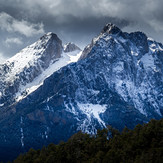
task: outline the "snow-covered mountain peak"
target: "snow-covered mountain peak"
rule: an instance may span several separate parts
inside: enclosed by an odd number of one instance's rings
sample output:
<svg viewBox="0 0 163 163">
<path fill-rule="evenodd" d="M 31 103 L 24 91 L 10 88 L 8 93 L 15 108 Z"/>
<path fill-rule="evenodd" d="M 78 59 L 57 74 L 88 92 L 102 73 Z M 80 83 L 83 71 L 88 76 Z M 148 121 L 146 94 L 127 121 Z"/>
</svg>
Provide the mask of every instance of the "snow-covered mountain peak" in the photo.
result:
<svg viewBox="0 0 163 163">
<path fill-rule="evenodd" d="M 71 42 L 70 42 L 64 45 L 64 52 L 70 52 L 78 50 L 81 51 L 81 50 L 78 46 Z"/>
<path fill-rule="evenodd" d="M 76 45 L 71 43 L 66 45 L 66 51 L 65 53 L 61 41 L 55 33 L 49 32 L 41 37 L 38 41 L 28 46 L 15 55 L 11 58 L 7 60 L 4 64 L 0 65 L 0 106 L 5 106 L 9 104 L 19 100 L 25 97 L 36 89 L 41 85 L 45 78 L 46 78 L 53 73 L 62 67 L 72 62 L 76 62 L 80 56 L 81 50 Z"/>
<path fill-rule="evenodd" d="M 15 80 L 15 76 L 24 71 L 24 69 L 27 69 L 39 62 L 42 62 L 42 64 L 42 68 L 46 68 L 47 66 L 47 65 L 43 63 L 44 62 L 50 62 L 52 58 L 53 59 L 59 58 L 61 57 L 62 49 L 62 41 L 58 38 L 56 34 L 50 33 L 48 33 L 43 36 L 36 42 L 31 45 L 28 46 L 12 57 L 3 64 L 7 66 L 9 70 L 8 71 L 5 75 L 7 75 L 7 79 L 11 81 L 11 78 L 14 78 Z M 55 53 L 54 51 L 55 49 Z"/>
<path fill-rule="evenodd" d="M 109 78 L 105 75 L 105 80 L 109 81 L 109 85 L 111 85 L 125 101 L 130 103 L 132 100 L 132 105 L 137 109 L 143 114 L 145 115 L 149 114 L 148 108 L 144 102 L 145 101 L 149 101 L 150 107 L 159 115 L 161 115 L 161 109 L 163 105 L 163 100 L 157 100 L 156 97 L 162 97 L 162 93 L 159 92 L 151 93 L 157 86 L 161 91 L 162 87 L 162 82 L 163 80 L 162 75 L 163 71 L 162 67 L 163 59 L 163 45 L 153 40 L 148 38 L 144 33 L 139 31 L 130 33 L 123 32 L 116 27 L 112 24 L 109 24 L 104 27 L 103 33 L 102 31 L 99 36 L 93 39 L 90 45 L 85 48 L 80 59 L 84 60 L 85 59 L 96 60 L 96 62 L 100 61 L 105 63 L 106 61 L 108 68 L 107 67 Z"/>
<path fill-rule="evenodd" d="M 45 34 L 39 39 L 41 40 L 45 40 L 54 39 L 60 41 L 62 41 L 58 38 L 57 34 L 56 34 L 52 32 L 49 32 Z"/>
<path fill-rule="evenodd" d="M 105 25 L 102 31 L 97 37 L 93 38 L 91 44 L 90 44 L 84 49 L 80 59 L 84 59 L 85 58 L 92 53 L 89 52 L 96 50 L 100 51 L 104 48 L 107 53 L 107 50 L 111 52 L 115 47 L 115 45 L 118 51 L 118 49 L 120 50 L 124 48 L 122 45 L 124 45 L 129 48 L 130 54 L 137 57 L 139 59 L 145 54 L 149 52 L 149 42 L 147 37 L 144 33 L 139 31 L 137 32 L 128 33 L 126 32 L 121 31 L 118 27 L 111 23 L 109 23 Z M 98 53 L 101 54 L 103 53 Z"/>
<path fill-rule="evenodd" d="M 44 35 L 51 36 L 53 35 L 58 36 L 52 32 L 49 32 Z"/>
</svg>

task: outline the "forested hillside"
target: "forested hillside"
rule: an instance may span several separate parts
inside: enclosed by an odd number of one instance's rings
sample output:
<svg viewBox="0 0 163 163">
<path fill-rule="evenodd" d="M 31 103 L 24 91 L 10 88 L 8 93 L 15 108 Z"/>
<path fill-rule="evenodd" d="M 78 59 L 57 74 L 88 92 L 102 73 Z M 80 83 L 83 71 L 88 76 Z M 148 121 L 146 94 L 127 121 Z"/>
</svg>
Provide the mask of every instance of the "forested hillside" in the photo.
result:
<svg viewBox="0 0 163 163">
<path fill-rule="evenodd" d="M 159 120 L 152 120 L 147 124 L 142 125 L 138 125 L 132 130 L 125 128 L 121 133 L 114 129 L 110 127 L 107 129 L 99 130 L 97 134 L 93 136 L 79 132 L 71 137 L 67 142 L 62 142 L 58 145 L 51 144 L 46 147 L 44 147 L 40 150 L 31 149 L 25 154 L 19 156 L 13 163 L 48 163 L 59 162 L 63 163 L 90 162 L 118 163 L 123 162 L 131 162 L 137 163 L 146 162 L 150 163 L 151 162 L 161 163 L 163 159 L 163 119 Z"/>
</svg>

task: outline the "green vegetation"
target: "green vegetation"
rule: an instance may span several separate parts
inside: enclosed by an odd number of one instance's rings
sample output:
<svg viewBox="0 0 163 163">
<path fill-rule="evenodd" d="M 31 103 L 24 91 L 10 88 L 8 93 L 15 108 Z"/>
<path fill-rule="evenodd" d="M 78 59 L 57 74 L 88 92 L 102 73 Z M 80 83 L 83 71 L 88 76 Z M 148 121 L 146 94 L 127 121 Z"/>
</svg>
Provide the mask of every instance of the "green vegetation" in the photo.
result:
<svg viewBox="0 0 163 163">
<path fill-rule="evenodd" d="M 41 150 L 37 150 L 31 149 L 25 154 L 18 157 L 13 163 L 74 163 L 79 162 L 102 163 L 100 162 L 109 163 L 161 163 L 163 160 L 163 119 L 161 120 L 152 120 L 147 124 L 141 125 L 137 125 L 134 130 L 130 130 L 125 128 L 121 134 L 116 130 L 111 128 L 100 130 L 98 131 L 96 136 L 93 137 L 87 134 L 80 132 L 74 135 L 65 143 L 63 142 L 58 145 L 51 144 L 47 147 L 43 147 Z M 112 137 L 108 141 L 108 134 Z"/>
</svg>

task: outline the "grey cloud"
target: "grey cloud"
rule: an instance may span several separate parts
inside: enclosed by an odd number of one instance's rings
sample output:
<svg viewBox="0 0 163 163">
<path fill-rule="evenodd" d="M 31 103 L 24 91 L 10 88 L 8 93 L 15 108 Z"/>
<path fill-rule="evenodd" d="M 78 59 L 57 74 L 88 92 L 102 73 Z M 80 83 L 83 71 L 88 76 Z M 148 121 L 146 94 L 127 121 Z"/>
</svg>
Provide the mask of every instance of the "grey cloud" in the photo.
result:
<svg viewBox="0 0 163 163">
<path fill-rule="evenodd" d="M 119 0 L 54 0 L 0 0 L 0 12 L 3 12 L 9 15 L 15 20 L 17 21 L 16 25 L 16 29 L 17 34 L 5 31 L 0 31 L 1 39 L 0 37 L 0 42 L 4 42 L 8 38 L 22 38 L 23 44 L 15 47 L 10 46 L 10 49 L 4 49 L 7 47 L 0 47 L 1 52 L 7 56 L 11 56 L 17 51 L 29 44 L 37 40 L 41 33 L 51 31 L 57 34 L 62 39 L 64 43 L 71 41 L 76 43 L 83 47 L 91 41 L 92 37 L 96 36 L 101 30 L 106 23 L 111 22 L 117 25 L 125 31 L 135 31 L 139 30 L 144 32 L 155 39 L 159 41 L 163 42 L 163 38 L 161 37 L 163 34 L 163 9 L 162 11 L 163 1 L 161 0 Z M 34 30 L 30 33 L 26 32 L 23 26 L 20 28 L 21 25 L 17 22 L 20 22 L 26 26 L 30 27 Z M 33 33 L 37 33 L 37 36 L 33 36 Z M 26 35 L 31 36 L 26 39 Z M 39 29 L 42 30 L 39 35 Z M 18 29 L 23 29 L 22 31 Z"/>
<path fill-rule="evenodd" d="M 3 30 L 5 30 L 9 32 L 17 32 L 26 36 L 27 37 L 34 36 L 32 35 L 42 34 L 44 33 L 43 24 L 33 24 L 28 22 L 24 20 L 20 20 L 22 21 L 17 20 L 8 14 L 3 12 L 1 13 L 0 14 L 0 28 Z"/>
</svg>

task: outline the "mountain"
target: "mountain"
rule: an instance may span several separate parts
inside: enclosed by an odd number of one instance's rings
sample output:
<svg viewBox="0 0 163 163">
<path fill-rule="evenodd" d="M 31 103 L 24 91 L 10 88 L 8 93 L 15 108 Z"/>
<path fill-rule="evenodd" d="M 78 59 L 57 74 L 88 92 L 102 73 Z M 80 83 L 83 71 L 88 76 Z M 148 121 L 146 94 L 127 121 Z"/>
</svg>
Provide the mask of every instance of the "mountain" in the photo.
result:
<svg viewBox="0 0 163 163">
<path fill-rule="evenodd" d="M 75 44 L 69 43 L 66 45 L 66 49 L 65 51 L 61 41 L 56 34 L 49 32 L 40 38 L 38 41 L 22 50 L 17 54 L 5 62 L 4 64 L 0 65 L 0 108 L 4 108 L 22 99 L 35 90 L 41 85 L 45 79 L 57 70 L 66 65 L 77 60 L 79 58 L 81 50 Z"/>
<path fill-rule="evenodd" d="M 6 108 L 0 110 L 0 146 L 3 146 L 0 151 L 0 156 L 3 156 L 3 159 L 9 158 L 14 158 L 17 154 L 30 148 L 39 148 L 52 142 L 58 143 L 62 140 L 67 140 L 73 134 L 80 130 L 90 134 L 95 134 L 98 128 L 103 128 L 109 125 L 121 130 L 126 126 L 129 128 L 134 128 L 136 124 L 148 122 L 151 118 L 160 119 L 163 113 L 163 45 L 147 37 L 144 33 L 140 32 L 129 33 L 123 32 L 113 24 L 107 24 L 98 36 L 92 40 L 91 44 L 84 49 L 81 55 L 76 55 L 81 58 L 76 62 L 61 68 L 45 79 L 41 86 L 24 98 Z"/>
<path fill-rule="evenodd" d="M 81 49 L 73 43 L 70 42 L 70 43 L 65 44 L 64 47 L 64 52 L 70 52 L 78 50 L 81 51 Z"/>
</svg>

